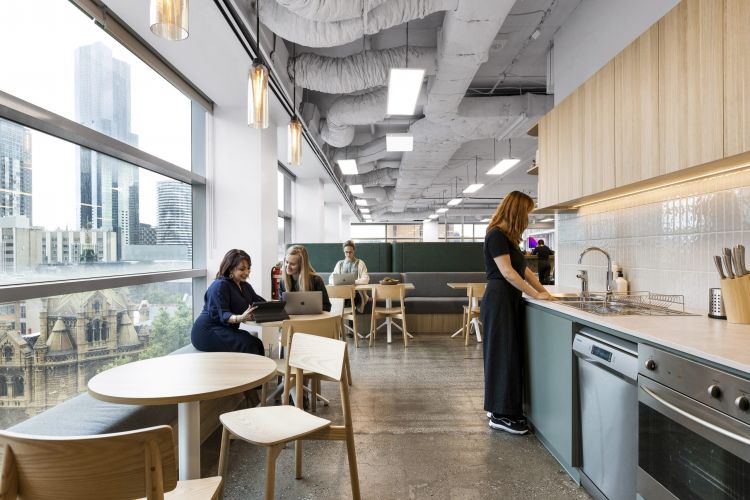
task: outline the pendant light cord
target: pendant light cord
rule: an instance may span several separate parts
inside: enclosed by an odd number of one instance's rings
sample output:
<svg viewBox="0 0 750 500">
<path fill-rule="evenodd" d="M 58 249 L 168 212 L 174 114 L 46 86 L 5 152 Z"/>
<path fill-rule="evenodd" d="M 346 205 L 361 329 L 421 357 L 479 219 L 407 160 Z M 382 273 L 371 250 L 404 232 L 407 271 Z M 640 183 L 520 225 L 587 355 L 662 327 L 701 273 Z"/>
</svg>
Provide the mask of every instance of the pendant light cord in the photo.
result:
<svg viewBox="0 0 750 500">
<path fill-rule="evenodd" d="M 406 26 L 406 49 L 405 54 L 406 68 L 408 68 L 408 61 L 409 41 L 409 24 L 407 21 Z"/>
<path fill-rule="evenodd" d="M 293 43 L 293 118 L 296 118 L 297 109 L 296 106 L 296 43 Z"/>
<path fill-rule="evenodd" d="M 262 58 L 260 46 L 260 37 L 259 20 L 260 0 L 256 0 L 256 35 L 257 39 L 256 48 L 257 56 L 262 62 Z"/>
</svg>

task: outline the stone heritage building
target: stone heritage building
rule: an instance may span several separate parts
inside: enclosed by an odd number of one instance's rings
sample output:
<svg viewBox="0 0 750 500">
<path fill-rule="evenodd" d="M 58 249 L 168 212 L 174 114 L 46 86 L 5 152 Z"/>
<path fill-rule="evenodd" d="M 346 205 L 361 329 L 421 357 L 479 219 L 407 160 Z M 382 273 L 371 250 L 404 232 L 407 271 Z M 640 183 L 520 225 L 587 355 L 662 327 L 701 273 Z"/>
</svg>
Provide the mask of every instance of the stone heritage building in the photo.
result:
<svg viewBox="0 0 750 500">
<path fill-rule="evenodd" d="M 148 306 L 145 302 L 140 307 L 128 303 L 122 295 L 113 290 L 100 290 L 89 292 L 41 299 L 39 335 L 21 335 L 15 325 L 19 323 L 6 315 L 1 318 L 0 329 L 0 428 L 5 428 L 54 406 L 86 390 L 88 380 L 104 367 L 112 364 L 122 358 L 133 359 L 145 349 L 149 341 Z M 132 320 L 136 311 L 141 321 L 137 328 Z"/>
</svg>

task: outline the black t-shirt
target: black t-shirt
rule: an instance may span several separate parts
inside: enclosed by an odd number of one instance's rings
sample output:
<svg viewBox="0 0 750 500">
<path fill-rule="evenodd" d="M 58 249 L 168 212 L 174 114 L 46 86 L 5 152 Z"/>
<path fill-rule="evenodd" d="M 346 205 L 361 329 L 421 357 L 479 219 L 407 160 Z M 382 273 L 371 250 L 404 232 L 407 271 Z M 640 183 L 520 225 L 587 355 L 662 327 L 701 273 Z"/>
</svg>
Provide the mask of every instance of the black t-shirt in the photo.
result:
<svg viewBox="0 0 750 500">
<path fill-rule="evenodd" d="M 544 245 L 545 246 L 538 246 L 532 250 L 532 255 L 538 255 L 538 260 L 542 260 L 546 261 L 549 260 L 549 256 L 555 253 L 548 246 Z"/>
<path fill-rule="evenodd" d="M 486 234 L 484 246 L 485 266 L 488 280 L 493 279 L 501 280 L 507 283 L 512 287 L 502 275 L 493 258 L 502 255 L 509 254 L 513 269 L 523 278 L 525 273 L 526 263 L 524 255 L 516 244 L 513 242 L 501 231 L 496 227 Z"/>
</svg>

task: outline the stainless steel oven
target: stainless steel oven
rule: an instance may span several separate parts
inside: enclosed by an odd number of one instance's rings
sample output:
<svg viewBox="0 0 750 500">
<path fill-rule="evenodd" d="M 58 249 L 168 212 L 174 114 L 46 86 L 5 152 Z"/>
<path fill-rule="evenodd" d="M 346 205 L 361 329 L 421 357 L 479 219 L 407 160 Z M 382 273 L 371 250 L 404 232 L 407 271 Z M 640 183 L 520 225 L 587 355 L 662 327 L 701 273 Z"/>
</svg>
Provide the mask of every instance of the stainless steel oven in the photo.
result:
<svg viewBox="0 0 750 500">
<path fill-rule="evenodd" d="M 703 500 L 726 499 L 738 500 L 750 498 L 750 381 L 649 346 L 639 345 L 638 407 L 638 464 L 637 485 L 638 495 L 646 500 L 661 499 Z"/>
</svg>

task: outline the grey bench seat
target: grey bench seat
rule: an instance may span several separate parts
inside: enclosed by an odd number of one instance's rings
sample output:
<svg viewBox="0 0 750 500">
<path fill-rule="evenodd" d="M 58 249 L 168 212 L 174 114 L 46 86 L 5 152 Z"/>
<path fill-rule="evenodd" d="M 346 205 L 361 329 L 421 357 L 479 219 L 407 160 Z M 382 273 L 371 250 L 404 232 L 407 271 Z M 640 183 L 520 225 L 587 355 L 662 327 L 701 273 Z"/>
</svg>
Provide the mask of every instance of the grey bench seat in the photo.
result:
<svg viewBox="0 0 750 500">
<path fill-rule="evenodd" d="M 98 400 L 87 393 L 83 393 L 9 428 L 9 431 L 33 435 L 72 436 L 92 435 L 133 430 L 152 426 L 168 424 L 177 419 L 177 405 L 129 405 L 110 403 Z M 189 344 L 169 355 L 175 355 L 200 352 Z"/>
</svg>

